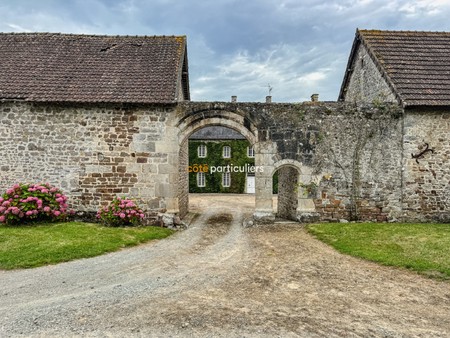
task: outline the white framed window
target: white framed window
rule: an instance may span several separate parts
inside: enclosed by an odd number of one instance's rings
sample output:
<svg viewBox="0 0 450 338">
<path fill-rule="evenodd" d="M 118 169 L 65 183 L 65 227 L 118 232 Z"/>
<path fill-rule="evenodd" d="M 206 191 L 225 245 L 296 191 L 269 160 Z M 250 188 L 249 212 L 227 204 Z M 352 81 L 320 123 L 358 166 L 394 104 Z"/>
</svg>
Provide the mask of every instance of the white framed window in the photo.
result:
<svg viewBox="0 0 450 338">
<path fill-rule="evenodd" d="M 225 187 L 230 187 L 231 183 L 231 173 L 229 172 L 224 172 L 222 175 L 222 186 Z"/>
<path fill-rule="evenodd" d="M 253 146 L 249 147 L 247 147 L 247 156 L 250 158 L 254 158 L 255 156 L 255 152 Z"/>
<path fill-rule="evenodd" d="M 230 158 L 231 156 L 231 147 L 229 146 L 224 146 L 223 149 L 223 158 Z"/>
<path fill-rule="evenodd" d="M 206 145 L 202 144 L 200 145 L 199 145 L 197 149 L 198 157 L 201 158 L 205 158 L 207 155 L 207 149 Z"/>
<path fill-rule="evenodd" d="M 205 187 L 206 185 L 205 177 L 205 173 L 203 172 L 198 172 L 197 175 L 197 186 L 200 187 Z"/>
</svg>

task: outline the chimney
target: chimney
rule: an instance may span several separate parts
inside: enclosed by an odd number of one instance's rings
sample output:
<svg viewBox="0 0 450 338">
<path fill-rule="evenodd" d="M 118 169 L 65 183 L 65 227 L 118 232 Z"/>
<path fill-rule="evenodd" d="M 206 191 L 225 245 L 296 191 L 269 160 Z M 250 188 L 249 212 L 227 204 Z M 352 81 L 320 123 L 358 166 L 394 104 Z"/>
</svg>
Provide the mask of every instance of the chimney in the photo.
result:
<svg viewBox="0 0 450 338">
<path fill-rule="evenodd" d="M 231 102 L 236 103 L 237 101 L 237 96 L 231 96 Z"/>
<path fill-rule="evenodd" d="M 271 103 L 272 101 L 272 96 L 266 96 L 266 103 Z"/>
<path fill-rule="evenodd" d="M 314 102 L 318 102 L 319 100 L 319 94 L 312 94 L 311 97 L 311 101 Z"/>
</svg>

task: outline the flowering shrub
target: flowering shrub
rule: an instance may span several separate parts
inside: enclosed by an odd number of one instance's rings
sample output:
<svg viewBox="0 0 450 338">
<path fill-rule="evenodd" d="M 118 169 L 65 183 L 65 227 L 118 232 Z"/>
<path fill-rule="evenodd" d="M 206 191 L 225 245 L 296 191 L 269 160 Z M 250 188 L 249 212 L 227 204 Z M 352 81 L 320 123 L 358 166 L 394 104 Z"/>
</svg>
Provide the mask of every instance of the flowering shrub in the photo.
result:
<svg viewBox="0 0 450 338">
<path fill-rule="evenodd" d="M 68 215 L 67 197 L 57 188 L 47 183 L 42 185 L 38 184 L 16 184 L 0 197 L 0 223 L 13 224 L 33 222 L 59 220 L 63 219 Z"/>
<path fill-rule="evenodd" d="M 132 200 L 124 198 L 116 197 L 108 206 L 101 209 L 97 212 L 97 218 L 104 224 L 108 226 L 122 226 L 139 225 L 145 216 L 143 212 Z"/>
</svg>

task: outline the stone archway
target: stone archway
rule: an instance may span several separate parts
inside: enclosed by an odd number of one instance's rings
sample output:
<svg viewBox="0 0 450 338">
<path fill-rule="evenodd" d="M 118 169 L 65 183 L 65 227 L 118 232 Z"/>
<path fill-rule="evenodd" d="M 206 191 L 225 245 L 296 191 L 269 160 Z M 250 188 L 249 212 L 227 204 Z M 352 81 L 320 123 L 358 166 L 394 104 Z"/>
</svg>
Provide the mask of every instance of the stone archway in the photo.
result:
<svg viewBox="0 0 450 338">
<path fill-rule="evenodd" d="M 207 112 L 201 111 L 192 114 L 186 119 L 180 120 L 177 126 L 179 129 L 178 138 L 179 146 L 178 181 L 178 191 L 177 191 L 179 215 L 182 219 L 188 213 L 189 199 L 189 178 L 187 169 L 189 164 L 188 142 L 189 136 L 198 130 L 208 126 L 220 126 L 229 128 L 238 132 L 248 140 L 252 146 L 256 146 L 258 138 L 256 126 L 241 115 L 229 111 L 214 110 L 214 116 L 208 116 Z M 255 163 L 257 160 L 255 155 Z"/>
<path fill-rule="evenodd" d="M 276 213 L 277 217 L 288 219 L 301 222 L 310 222 L 319 218 L 312 198 L 309 191 L 305 187 L 310 186 L 314 179 L 311 169 L 297 161 L 287 159 L 276 162 L 273 166 L 272 176 L 278 171 L 278 205 Z"/>
</svg>

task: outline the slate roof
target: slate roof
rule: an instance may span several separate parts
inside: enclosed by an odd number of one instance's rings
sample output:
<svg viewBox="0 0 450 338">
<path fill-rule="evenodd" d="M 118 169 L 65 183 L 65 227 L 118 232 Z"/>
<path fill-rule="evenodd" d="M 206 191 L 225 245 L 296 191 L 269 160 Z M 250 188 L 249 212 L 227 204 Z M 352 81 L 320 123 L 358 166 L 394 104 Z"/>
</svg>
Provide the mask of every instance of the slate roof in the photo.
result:
<svg viewBox="0 0 450 338">
<path fill-rule="evenodd" d="M 186 47 L 186 38 L 182 36 L 110 36 L 43 33 L 0 33 L 0 99 L 15 99 L 42 102 L 56 102 L 161 103 L 174 103 L 180 96 L 180 90 L 184 95 L 184 99 L 189 100 L 189 86 Z"/>
<path fill-rule="evenodd" d="M 389 31 L 371 30 L 357 30 L 347 69 L 350 71 L 346 73 L 338 100 L 344 100 L 345 89 L 350 78 L 350 74 L 356 52 L 360 44 L 364 45 L 383 76 L 404 107 L 411 106 L 450 106 L 450 32 Z"/>
<path fill-rule="evenodd" d="M 230 128 L 221 126 L 207 126 L 193 133 L 189 138 L 193 140 L 244 140 L 246 139 L 243 135 L 236 131 Z"/>
</svg>

